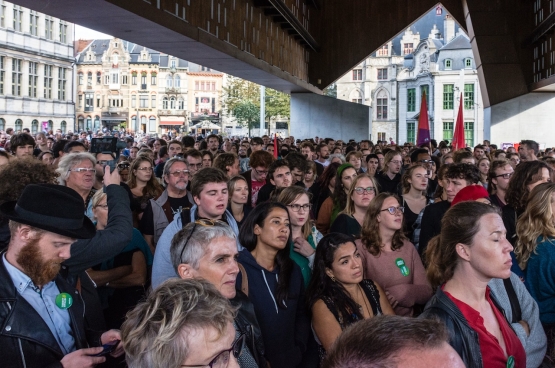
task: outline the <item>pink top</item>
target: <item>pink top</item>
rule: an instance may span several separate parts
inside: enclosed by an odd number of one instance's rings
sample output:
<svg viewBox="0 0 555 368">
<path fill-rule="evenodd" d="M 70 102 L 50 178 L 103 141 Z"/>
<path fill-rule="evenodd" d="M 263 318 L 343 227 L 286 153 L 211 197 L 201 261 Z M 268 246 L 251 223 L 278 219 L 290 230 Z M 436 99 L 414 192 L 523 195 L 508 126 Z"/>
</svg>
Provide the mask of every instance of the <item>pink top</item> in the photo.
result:
<svg viewBox="0 0 555 368">
<path fill-rule="evenodd" d="M 408 316 L 413 316 L 413 306 L 416 304 L 424 305 L 432 296 L 433 291 L 426 277 L 425 270 L 417 251 L 413 244 L 407 240 L 400 249 L 390 252 L 382 251 L 379 256 L 374 256 L 368 252 L 366 248 L 360 240 L 356 240 L 356 245 L 360 252 L 363 261 L 364 275 L 364 279 L 370 279 L 382 287 L 384 291 L 389 292 L 398 303 L 397 307 L 393 309 L 397 315 Z"/>
</svg>

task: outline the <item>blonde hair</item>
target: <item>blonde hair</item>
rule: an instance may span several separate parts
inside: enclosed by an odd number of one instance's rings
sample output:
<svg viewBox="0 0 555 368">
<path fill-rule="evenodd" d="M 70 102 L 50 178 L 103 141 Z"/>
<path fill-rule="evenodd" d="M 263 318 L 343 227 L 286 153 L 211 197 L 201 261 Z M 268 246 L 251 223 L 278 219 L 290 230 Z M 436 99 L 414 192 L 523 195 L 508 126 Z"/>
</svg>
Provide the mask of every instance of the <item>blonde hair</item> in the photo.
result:
<svg viewBox="0 0 555 368">
<path fill-rule="evenodd" d="M 106 193 L 105 193 L 103 188 L 96 191 L 96 192 L 91 199 L 91 203 L 93 208 L 95 208 L 104 197 L 106 197 Z"/>
<path fill-rule="evenodd" d="M 538 242 L 544 241 L 551 237 L 555 237 L 555 227 L 553 223 L 552 199 L 555 192 L 555 183 L 542 183 L 533 189 L 528 198 L 528 204 L 525 211 L 518 219 L 516 229 L 516 234 L 518 237 L 514 251 L 521 269 L 525 269 L 528 261 L 533 252 L 535 252 Z"/>
<path fill-rule="evenodd" d="M 354 202 L 352 198 L 356 186 L 361 179 L 366 178 L 370 179 L 374 188 L 374 199 L 379 193 L 378 186 L 375 178 L 368 174 L 364 173 L 358 175 L 353 182 L 350 187 L 347 193 L 347 201 L 344 210 L 339 213 L 344 214 L 351 216 L 355 213 L 355 207 Z"/>
</svg>

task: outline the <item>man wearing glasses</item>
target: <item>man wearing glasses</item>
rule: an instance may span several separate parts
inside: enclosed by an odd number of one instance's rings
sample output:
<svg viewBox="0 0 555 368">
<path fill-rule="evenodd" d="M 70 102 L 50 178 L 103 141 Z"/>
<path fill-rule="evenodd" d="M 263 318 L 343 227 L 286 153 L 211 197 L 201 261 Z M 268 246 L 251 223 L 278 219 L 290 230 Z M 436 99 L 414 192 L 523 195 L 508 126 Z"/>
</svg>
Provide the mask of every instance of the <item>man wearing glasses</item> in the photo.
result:
<svg viewBox="0 0 555 368">
<path fill-rule="evenodd" d="M 152 292 L 144 302 L 139 304 L 129 313 L 127 321 L 122 325 L 122 340 L 126 356 L 126 362 L 129 368 L 193 367 L 228 368 L 239 368 L 237 360 L 242 353 L 245 342 L 245 334 L 236 339 L 233 324 L 234 307 L 209 282 L 201 279 L 180 280 L 180 278 L 168 281 Z M 157 317 L 164 316 L 164 321 Z"/>
<path fill-rule="evenodd" d="M 183 158 L 175 157 L 168 160 L 165 164 L 163 172 L 163 177 L 167 185 L 165 190 L 158 198 L 150 199 L 144 212 L 140 222 L 140 229 L 145 239 L 149 245 L 153 253 L 157 243 L 166 227 L 174 220 L 176 214 L 181 213 L 183 209 L 189 209 L 195 204 L 191 194 L 187 189 L 190 174 L 187 163 Z"/>
<path fill-rule="evenodd" d="M 186 159 L 190 173 L 191 178 L 192 177 L 203 167 L 202 164 L 202 156 L 201 152 L 195 149 L 193 149 L 186 152 L 184 158 Z"/>
<path fill-rule="evenodd" d="M 177 233 L 172 241 L 171 256 L 173 266 L 181 279 L 201 278 L 213 284 L 219 292 L 235 306 L 239 307 L 234 323 L 236 331 L 235 338 L 246 335 L 247 347 L 238 359 L 240 367 L 267 367 L 264 355 L 264 346 L 258 321 L 254 312 L 254 308 L 246 295 L 241 291 L 236 290 L 235 282 L 239 271 L 236 259 L 238 255 L 235 234 L 231 228 L 223 222 L 203 220 L 195 223 L 190 223 Z"/>
<path fill-rule="evenodd" d="M 503 208 L 506 204 L 505 198 L 506 194 L 509 184 L 510 179 L 514 173 L 514 169 L 508 161 L 502 160 L 494 160 L 489 173 L 491 181 L 491 186 L 488 187 L 488 192 L 490 193 L 490 199 L 491 203 L 499 207 L 499 208 Z M 491 194 L 491 193 L 495 192 L 495 194 Z"/>
<path fill-rule="evenodd" d="M 250 156 L 250 162 L 251 170 L 246 171 L 241 175 L 246 179 L 249 190 L 249 194 L 248 201 L 253 207 L 256 206 L 260 189 L 266 184 L 267 180 L 268 170 L 274 159 L 273 155 L 263 150 L 256 151 L 253 151 Z"/>
</svg>

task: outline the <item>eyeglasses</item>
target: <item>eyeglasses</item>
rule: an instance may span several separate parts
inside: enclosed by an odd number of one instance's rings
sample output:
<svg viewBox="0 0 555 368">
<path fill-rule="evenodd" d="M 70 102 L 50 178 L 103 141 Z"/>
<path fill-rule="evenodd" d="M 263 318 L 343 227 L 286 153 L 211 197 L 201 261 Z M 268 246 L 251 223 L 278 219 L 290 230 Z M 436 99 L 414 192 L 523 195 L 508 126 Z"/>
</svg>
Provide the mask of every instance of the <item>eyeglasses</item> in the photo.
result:
<svg viewBox="0 0 555 368">
<path fill-rule="evenodd" d="M 245 344 L 246 336 L 243 332 L 232 345 L 230 349 L 223 351 L 214 358 L 207 366 L 211 368 L 224 368 L 228 367 L 231 352 L 233 352 L 233 355 L 236 359 L 240 357 L 244 348 Z M 206 365 L 181 365 L 181 367 L 206 367 Z"/>
<path fill-rule="evenodd" d="M 400 213 L 404 213 L 404 207 L 400 206 L 398 207 L 393 206 L 389 207 L 380 211 L 380 212 L 387 211 L 392 215 L 395 215 L 397 212 L 398 210 Z"/>
<path fill-rule="evenodd" d="M 96 208 L 99 207 L 105 210 L 108 209 L 108 204 L 104 204 L 102 205 L 98 204 L 94 207 Z"/>
<path fill-rule="evenodd" d="M 127 169 L 131 166 L 130 165 L 129 163 L 121 163 L 117 165 L 118 169 L 122 170 Z"/>
<path fill-rule="evenodd" d="M 188 176 L 189 174 L 189 170 L 177 170 L 175 171 L 169 173 L 169 174 L 177 178 L 178 177 L 180 177 L 182 173 L 184 176 Z"/>
<path fill-rule="evenodd" d="M 430 164 L 434 161 L 432 160 L 424 160 L 426 159 L 418 161 L 419 163 L 426 164 Z"/>
<path fill-rule="evenodd" d="M 510 179 L 514 174 L 514 172 L 510 172 L 512 173 L 506 173 L 494 176 L 496 177 L 494 178 L 503 177 L 505 179 Z"/>
<path fill-rule="evenodd" d="M 192 229 L 187 238 L 183 246 L 179 259 L 180 263 L 182 261 L 182 257 L 187 245 L 195 230 L 197 225 L 206 226 L 215 226 L 216 223 L 222 223 L 224 222 L 218 220 L 204 219 L 199 219 L 194 222 L 194 224 L 193 229 Z"/>
<path fill-rule="evenodd" d="M 260 171 L 256 169 L 253 168 L 254 171 L 259 175 L 267 175 L 268 173 L 268 171 Z"/>
<path fill-rule="evenodd" d="M 357 187 L 353 189 L 359 195 L 375 193 L 375 188 L 373 187 L 367 187 L 365 188 L 361 187 Z"/>
<path fill-rule="evenodd" d="M 402 161 L 391 161 L 389 162 L 397 165 L 401 165 L 402 163 Z"/>
<path fill-rule="evenodd" d="M 79 172 L 77 173 L 89 172 L 96 173 L 96 169 L 92 168 L 72 168 L 74 169 L 69 169 L 68 172 Z"/>
<path fill-rule="evenodd" d="M 146 171 L 153 171 L 153 168 L 151 167 L 139 167 L 141 168 L 137 168 L 137 170 Z"/>
<path fill-rule="evenodd" d="M 306 204 L 302 205 L 296 204 L 291 204 L 286 206 L 291 208 L 293 212 L 299 212 L 302 208 L 303 210 L 304 211 L 308 211 L 311 209 L 312 205 L 313 204 Z"/>
<path fill-rule="evenodd" d="M 192 164 L 194 163 L 189 163 L 188 166 L 192 168 L 199 169 L 203 167 L 203 164 L 202 163 Z"/>
</svg>

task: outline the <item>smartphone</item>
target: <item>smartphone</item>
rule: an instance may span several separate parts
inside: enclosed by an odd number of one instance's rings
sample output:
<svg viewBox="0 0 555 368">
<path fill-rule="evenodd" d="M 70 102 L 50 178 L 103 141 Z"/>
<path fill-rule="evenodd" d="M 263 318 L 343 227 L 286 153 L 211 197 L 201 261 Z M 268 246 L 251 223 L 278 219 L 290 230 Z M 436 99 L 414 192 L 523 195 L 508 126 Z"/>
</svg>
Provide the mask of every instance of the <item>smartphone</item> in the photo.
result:
<svg viewBox="0 0 555 368">
<path fill-rule="evenodd" d="M 121 340 L 115 340 L 103 345 L 102 346 L 103 350 L 99 353 L 91 356 L 97 357 L 107 355 L 113 352 L 116 348 L 120 341 Z"/>
</svg>

